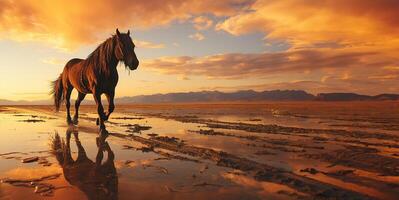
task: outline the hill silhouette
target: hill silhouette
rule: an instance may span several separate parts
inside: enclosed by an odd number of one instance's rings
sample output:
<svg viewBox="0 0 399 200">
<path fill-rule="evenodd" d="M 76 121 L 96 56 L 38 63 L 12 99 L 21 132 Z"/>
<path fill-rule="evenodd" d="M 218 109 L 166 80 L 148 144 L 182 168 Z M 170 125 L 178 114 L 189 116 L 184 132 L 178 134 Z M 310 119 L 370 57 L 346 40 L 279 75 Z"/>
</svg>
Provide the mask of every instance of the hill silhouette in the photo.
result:
<svg viewBox="0 0 399 200">
<path fill-rule="evenodd" d="M 206 102 L 237 101 L 371 101 L 394 100 L 399 100 L 399 94 L 381 94 L 373 96 L 353 93 L 322 93 L 314 95 L 302 90 L 278 90 L 262 91 L 260 92 L 252 90 L 241 90 L 243 91 L 230 92 L 210 91 L 190 92 L 168 93 L 164 94 L 142 95 L 116 98 L 115 102 L 119 104 L 142 103 L 173 103 Z M 19 101 L 13 101 L 4 99 L 0 99 L 0 105 L 48 105 L 52 104 L 52 100 L 26 101 L 27 100 Z M 94 104 L 94 101 L 86 100 L 82 104 Z"/>
</svg>

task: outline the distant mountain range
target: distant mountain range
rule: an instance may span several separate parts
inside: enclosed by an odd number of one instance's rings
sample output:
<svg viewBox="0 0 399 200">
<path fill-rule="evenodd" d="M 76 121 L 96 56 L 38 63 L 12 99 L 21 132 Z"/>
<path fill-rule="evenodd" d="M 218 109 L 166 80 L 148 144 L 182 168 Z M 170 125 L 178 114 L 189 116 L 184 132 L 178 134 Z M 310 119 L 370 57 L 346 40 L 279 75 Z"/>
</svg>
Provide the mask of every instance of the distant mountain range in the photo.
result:
<svg viewBox="0 0 399 200">
<path fill-rule="evenodd" d="M 158 94 L 116 98 L 115 102 L 120 104 L 141 103 L 174 103 L 197 102 L 238 101 L 313 101 L 311 100 L 320 101 L 364 101 L 399 100 L 399 94 L 382 94 L 374 96 L 355 94 L 357 93 L 321 93 L 315 96 L 302 90 L 275 90 L 258 92 L 251 90 L 243 90 L 245 91 L 240 91 L 228 93 L 217 91 L 204 91 L 198 92 L 176 93 Z M 31 101 L 13 101 L 0 99 L 0 105 L 45 105 L 53 103 L 49 100 Z M 86 100 L 84 104 L 92 104 L 95 102 Z"/>
<path fill-rule="evenodd" d="M 251 90 L 246 90 L 244 91 L 240 91 L 229 93 L 222 92 L 216 91 L 203 91 L 199 92 L 177 93 L 159 94 L 149 95 L 143 95 L 131 97 L 124 97 L 116 99 L 120 103 L 152 103 L 175 102 L 194 102 L 235 101 L 271 101 L 278 100 L 299 101 L 310 100 L 314 99 L 314 96 L 310 94 L 300 90 L 278 90 L 258 92 Z"/>
<path fill-rule="evenodd" d="M 356 94 L 357 93 L 319 93 L 315 98 L 315 100 L 324 101 L 360 101 L 373 100 L 377 101 L 386 100 L 399 100 L 399 95 L 397 94 L 382 94 L 373 96 Z"/>
</svg>

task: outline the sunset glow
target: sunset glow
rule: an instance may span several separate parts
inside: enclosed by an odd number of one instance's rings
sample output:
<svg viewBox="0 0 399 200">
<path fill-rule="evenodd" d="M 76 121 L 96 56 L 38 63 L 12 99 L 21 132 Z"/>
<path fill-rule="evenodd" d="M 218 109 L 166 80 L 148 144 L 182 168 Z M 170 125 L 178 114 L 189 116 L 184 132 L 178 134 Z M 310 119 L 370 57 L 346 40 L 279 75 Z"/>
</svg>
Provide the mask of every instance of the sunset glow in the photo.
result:
<svg viewBox="0 0 399 200">
<path fill-rule="evenodd" d="M 399 2 L 392 0 L 322 0 L 318 1 L 306 0 L 201 0 L 175 0 L 133 1 L 127 0 L 105 1 L 68 1 L 0 0 L 0 99 L 17 100 L 34 100 L 49 99 L 50 81 L 56 79 L 67 61 L 73 58 L 85 58 L 94 50 L 97 45 L 115 33 L 116 27 L 124 32 L 131 31 L 140 65 L 136 71 L 127 72 L 123 67 L 119 67 L 120 80 L 116 92 L 117 97 L 159 93 L 211 90 L 228 91 L 245 90 L 300 89 L 315 94 L 323 92 L 353 92 L 373 95 L 383 93 L 399 93 Z"/>
</svg>

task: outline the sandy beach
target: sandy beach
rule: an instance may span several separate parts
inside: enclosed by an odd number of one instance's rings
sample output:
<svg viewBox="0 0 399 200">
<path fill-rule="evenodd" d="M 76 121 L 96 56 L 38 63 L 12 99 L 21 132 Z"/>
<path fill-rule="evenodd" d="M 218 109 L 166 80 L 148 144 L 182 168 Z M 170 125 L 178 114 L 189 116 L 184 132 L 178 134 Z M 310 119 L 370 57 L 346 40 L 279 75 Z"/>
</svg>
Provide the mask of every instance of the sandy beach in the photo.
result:
<svg viewBox="0 0 399 200">
<path fill-rule="evenodd" d="M 101 196 L 111 199 L 230 199 L 394 199 L 399 196 L 399 113 L 391 111 L 399 109 L 399 103 L 392 101 L 380 102 L 311 102 L 188 104 L 118 105 L 115 112 L 106 124 L 109 136 L 99 135 L 95 122 L 96 116 L 94 106 L 81 106 L 79 126 L 66 125 L 64 110 L 56 114 L 51 106 L 0 106 L 0 132 L 2 137 L 0 148 L 0 199 L 83 199 L 97 199 Z"/>
</svg>

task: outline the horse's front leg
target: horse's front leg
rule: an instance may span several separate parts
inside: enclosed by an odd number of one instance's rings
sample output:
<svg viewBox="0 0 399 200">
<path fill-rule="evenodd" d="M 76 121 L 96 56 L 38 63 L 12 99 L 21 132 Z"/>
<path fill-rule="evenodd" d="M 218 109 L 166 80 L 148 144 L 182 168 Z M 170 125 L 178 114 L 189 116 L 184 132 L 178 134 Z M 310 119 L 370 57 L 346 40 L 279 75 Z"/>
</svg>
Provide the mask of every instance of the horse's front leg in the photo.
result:
<svg viewBox="0 0 399 200">
<path fill-rule="evenodd" d="M 105 130 L 105 127 L 104 120 L 106 116 L 105 115 L 103 107 L 101 100 L 101 93 L 97 92 L 94 92 L 93 95 L 95 101 L 97 105 L 97 112 L 99 117 L 98 120 L 98 125 L 100 126 L 100 130 Z"/>
<path fill-rule="evenodd" d="M 108 120 L 110 115 L 114 110 L 115 106 L 114 103 L 114 94 L 115 94 L 113 90 L 112 92 L 111 92 L 107 94 L 106 95 L 108 102 L 108 113 L 106 115 L 105 120 Z"/>
</svg>

